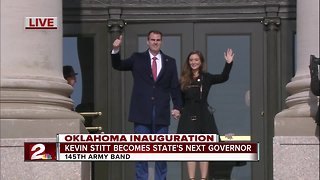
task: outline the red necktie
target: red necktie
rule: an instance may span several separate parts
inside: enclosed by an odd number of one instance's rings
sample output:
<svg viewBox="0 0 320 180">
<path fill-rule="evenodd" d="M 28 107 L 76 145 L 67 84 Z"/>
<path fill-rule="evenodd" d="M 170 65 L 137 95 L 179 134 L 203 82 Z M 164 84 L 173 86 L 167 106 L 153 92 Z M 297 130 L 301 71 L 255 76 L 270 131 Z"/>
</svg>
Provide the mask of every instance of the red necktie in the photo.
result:
<svg viewBox="0 0 320 180">
<path fill-rule="evenodd" d="M 156 64 L 157 57 L 153 57 L 152 60 L 153 60 L 152 63 L 152 72 L 154 80 L 155 82 L 157 78 L 157 62 Z"/>
</svg>

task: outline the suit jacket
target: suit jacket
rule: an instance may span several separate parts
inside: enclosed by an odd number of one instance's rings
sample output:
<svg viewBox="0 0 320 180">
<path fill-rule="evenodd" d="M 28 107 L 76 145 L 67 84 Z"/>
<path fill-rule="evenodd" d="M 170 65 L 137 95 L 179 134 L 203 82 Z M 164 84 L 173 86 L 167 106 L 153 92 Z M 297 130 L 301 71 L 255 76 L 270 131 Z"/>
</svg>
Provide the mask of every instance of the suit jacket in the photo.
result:
<svg viewBox="0 0 320 180">
<path fill-rule="evenodd" d="M 156 81 L 153 80 L 151 65 L 151 59 L 148 50 L 144 52 L 132 54 L 132 56 L 122 61 L 119 53 L 115 54 L 111 54 L 112 64 L 114 69 L 122 71 L 131 71 L 132 73 L 134 82 L 132 91 L 129 115 L 129 121 L 144 124 L 152 124 L 153 109 L 155 106 L 155 121 L 156 125 L 170 125 L 170 96 L 172 100 L 174 108 L 180 110 L 182 106 L 182 102 L 179 82 L 178 79 L 176 63 L 175 59 L 166 55 L 161 52 L 162 63 L 162 67 Z"/>
</svg>

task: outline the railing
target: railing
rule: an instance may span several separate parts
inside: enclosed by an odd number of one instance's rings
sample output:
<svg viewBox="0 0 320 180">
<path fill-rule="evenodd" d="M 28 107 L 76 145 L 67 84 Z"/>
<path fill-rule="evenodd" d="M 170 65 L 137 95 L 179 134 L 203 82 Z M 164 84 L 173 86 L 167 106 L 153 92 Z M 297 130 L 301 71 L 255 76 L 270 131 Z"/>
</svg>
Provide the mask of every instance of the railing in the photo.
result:
<svg viewBox="0 0 320 180">
<path fill-rule="evenodd" d="M 85 121 L 90 121 L 94 120 L 103 114 L 101 113 L 103 112 L 79 112 L 79 114 L 83 116 L 85 119 Z M 99 133 L 103 134 L 104 132 L 101 130 L 104 129 L 100 126 L 86 126 L 86 128 L 90 134 L 99 134 Z M 85 125 L 88 124 L 92 125 L 90 124 L 92 123 L 85 123 Z"/>
</svg>

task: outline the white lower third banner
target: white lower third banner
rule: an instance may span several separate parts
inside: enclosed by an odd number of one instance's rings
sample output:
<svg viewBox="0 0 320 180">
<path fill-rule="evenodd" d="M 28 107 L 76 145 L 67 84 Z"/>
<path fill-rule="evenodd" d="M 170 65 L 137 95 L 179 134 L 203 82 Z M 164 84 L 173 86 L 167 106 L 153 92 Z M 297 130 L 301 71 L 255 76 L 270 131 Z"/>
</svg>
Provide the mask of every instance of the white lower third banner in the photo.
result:
<svg viewBox="0 0 320 180">
<path fill-rule="evenodd" d="M 251 142 L 219 142 L 218 136 L 214 134 L 103 134 L 99 135 L 81 134 L 59 134 L 57 137 L 57 143 L 56 156 L 58 161 L 259 161 L 259 143 Z"/>
<path fill-rule="evenodd" d="M 259 161 L 259 157 L 257 153 L 120 153 L 122 154 L 116 153 L 58 153 L 57 160 L 60 161 Z"/>
</svg>

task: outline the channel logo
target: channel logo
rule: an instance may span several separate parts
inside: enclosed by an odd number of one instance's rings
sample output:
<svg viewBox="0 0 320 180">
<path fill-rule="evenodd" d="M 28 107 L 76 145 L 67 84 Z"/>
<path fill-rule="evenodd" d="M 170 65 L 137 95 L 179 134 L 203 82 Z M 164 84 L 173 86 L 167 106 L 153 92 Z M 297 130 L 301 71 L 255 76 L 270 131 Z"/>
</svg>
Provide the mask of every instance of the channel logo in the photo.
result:
<svg viewBox="0 0 320 180">
<path fill-rule="evenodd" d="M 56 143 L 25 143 L 24 145 L 25 157 L 25 161 L 55 161 L 56 159 Z"/>
</svg>

